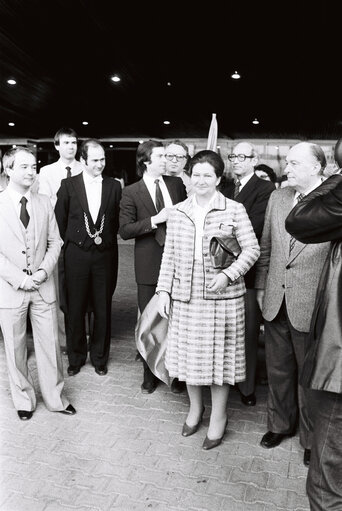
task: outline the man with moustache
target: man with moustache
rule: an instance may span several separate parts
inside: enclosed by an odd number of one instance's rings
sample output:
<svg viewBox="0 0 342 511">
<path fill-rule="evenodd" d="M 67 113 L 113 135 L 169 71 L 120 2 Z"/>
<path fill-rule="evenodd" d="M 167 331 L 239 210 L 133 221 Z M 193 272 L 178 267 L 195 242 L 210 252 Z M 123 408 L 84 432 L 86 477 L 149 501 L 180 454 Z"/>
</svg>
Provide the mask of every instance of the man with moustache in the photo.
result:
<svg viewBox="0 0 342 511">
<path fill-rule="evenodd" d="M 311 452 L 313 411 L 309 392 L 298 383 L 298 376 L 301 372 L 304 363 L 305 349 L 320 275 L 329 250 L 329 243 L 307 245 L 299 242 L 289 235 L 285 229 L 285 219 L 294 206 L 322 182 L 321 176 L 326 164 L 325 154 L 319 145 L 302 141 L 291 148 L 286 157 L 286 172 L 289 186 L 277 190 L 271 195 L 266 213 L 264 227 L 260 245 L 261 253 L 256 265 L 257 269 L 255 284 L 258 291 L 257 298 L 263 313 L 265 328 L 265 347 L 269 389 L 267 405 L 268 415 L 268 430 L 260 441 L 263 448 L 275 448 L 287 437 L 294 435 L 299 416 L 299 438 L 304 451 L 304 464 L 309 465 Z"/>
<path fill-rule="evenodd" d="M 270 195 L 275 189 L 275 184 L 261 179 L 253 172 L 259 158 L 255 147 L 247 142 L 241 142 L 235 146 L 232 153 L 228 155 L 228 160 L 232 165 L 235 181 L 225 185 L 221 191 L 227 197 L 243 204 L 247 212 L 259 243 L 261 237 L 266 209 Z M 242 403 L 247 406 L 252 406 L 256 405 L 255 387 L 257 360 L 257 351 L 261 320 L 261 312 L 256 299 L 255 278 L 255 265 L 244 276 L 247 290 L 245 297 L 245 308 L 246 312 L 245 333 L 246 367 L 246 380 L 238 385 Z"/>
<path fill-rule="evenodd" d="M 173 205 L 186 199 L 186 191 L 181 179 L 177 177 L 165 176 L 166 157 L 163 143 L 155 140 L 150 140 L 140 144 L 137 149 L 136 159 L 137 167 L 137 172 L 141 179 L 137 182 L 124 188 L 120 208 L 120 224 L 119 233 L 124 240 L 135 238 L 135 274 L 138 290 L 138 307 L 141 314 L 155 293 L 164 247 L 166 224 L 170 210 Z M 147 364 L 143 359 L 144 377 L 141 389 L 143 393 L 153 393 L 158 385 L 158 379 L 149 368 Z M 182 391 L 185 386 L 174 380 L 172 390 L 176 392 Z"/>
<path fill-rule="evenodd" d="M 80 159 L 85 169 L 81 174 L 62 180 L 61 186 L 57 194 L 57 200 L 55 211 L 58 224 L 64 243 L 64 257 L 66 292 L 68 313 L 67 344 L 69 361 L 68 374 L 72 376 L 77 374 L 85 363 L 87 358 L 87 344 L 85 328 L 85 318 L 89 298 L 93 306 L 94 326 L 90 344 L 90 360 L 98 375 L 106 375 L 110 347 L 111 325 L 111 310 L 112 296 L 116 286 L 118 262 L 117 236 L 119 220 L 119 206 L 121 195 L 121 186 L 117 180 L 102 175 L 105 165 L 105 152 L 101 143 L 96 138 L 83 141 L 80 151 Z"/>
<path fill-rule="evenodd" d="M 64 381 L 62 363 L 58 341 L 57 328 L 56 293 L 52 272 L 57 262 L 62 242 L 60 238 L 53 209 L 48 198 L 32 192 L 31 188 L 36 178 L 36 158 L 30 149 L 19 146 L 7 152 L 4 157 L 9 183 L 5 191 L 0 194 L 0 325 L 3 334 L 11 392 L 14 405 L 20 419 L 26 421 L 31 418 L 36 407 L 36 397 L 33 382 L 27 365 L 27 316 L 29 316 L 32 327 L 34 345 L 40 388 L 44 402 L 49 410 L 73 416 L 77 412 L 63 394 Z"/>
</svg>

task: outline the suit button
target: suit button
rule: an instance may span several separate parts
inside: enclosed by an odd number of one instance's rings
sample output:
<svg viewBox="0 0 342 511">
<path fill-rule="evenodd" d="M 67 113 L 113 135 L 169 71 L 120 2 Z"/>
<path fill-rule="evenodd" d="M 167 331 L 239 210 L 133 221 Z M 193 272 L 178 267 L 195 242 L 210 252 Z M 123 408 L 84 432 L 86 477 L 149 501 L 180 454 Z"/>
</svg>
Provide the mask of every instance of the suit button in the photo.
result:
<svg viewBox="0 0 342 511">
<path fill-rule="evenodd" d="M 78 228 L 76 232 L 79 233 L 80 231 Z"/>
<path fill-rule="evenodd" d="M 26 252 L 24 251 L 22 251 L 22 254 L 26 254 Z"/>
<path fill-rule="evenodd" d="M 206 270 L 207 273 L 210 271 L 208 267 Z"/>
<path fill-rule="evenodd" d="M 203 254 L 205 258 L 206 257 L 208 256 L 208 253 L 205 253 Z"/>
<path fill-rule="evenodd" d="M 282 288 L 285 288 L 285 286 L 286 285 L 282 284 Z"/>
<path fill-rule="evenodd" d="M 82 245 L 82 242 L 80 241 L 77 243 L 80 245 Z"/>
</svg>

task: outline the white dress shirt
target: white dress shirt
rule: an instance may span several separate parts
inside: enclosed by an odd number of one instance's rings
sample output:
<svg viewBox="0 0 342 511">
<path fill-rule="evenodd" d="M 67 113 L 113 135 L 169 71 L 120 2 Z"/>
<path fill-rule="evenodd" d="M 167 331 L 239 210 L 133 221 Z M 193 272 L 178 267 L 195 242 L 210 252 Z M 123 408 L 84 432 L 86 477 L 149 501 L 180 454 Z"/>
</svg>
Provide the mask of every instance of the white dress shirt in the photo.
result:
<svg viewBox="0 0 342 511">
<path fill-rule="evenodd" d="M 18 218 L 20 221 L 21 202 L 20 202 L 23 196 L 27 199 L 26 208 L 30 217 L 32 216 L 31 205 L 31 193 L 29 189 L 24 195 L 20 193 L 11 186 L 10 181 L 7 187 L 8 193 L 13 203 Z"/>
<path fill-rule="evenodd" d="M 155 180 L 158 179 L 161 192 L 162 193 L 165 207 L 172 207 L 173 203 L 166 185 L 162 177 L 155 177 L 148 175 L 144 172 L 143 179 L 146 185 L 152 200 L 155 206 L 156 206 L 155 198 L 156 194 L 156 187 Z M 152 228 L 157 228 L 157 226 L 151 220 L 151 224 Z"/>
<path fill-rule="evenodd" d="M 102 191 L 102 183 L 103 179 L 101 174 L 95 178 L 91 176 L 85 171 L 83 171 L 83 177 L 87 198 L 89 210 L 94 223 L 95 224 L 97 219 L 101 203 Z"/>
<path fill-rule="evenodd" d="M 211 206 L 212 201 L 214 200 L 217 195 L 216 191 L 213 196 L 207 205 L 203 207 L 198 205 L 195 194 L 192 195 L 193 207 L 194 218 L 195 228 L 195 244 L 194 259 L 201 261 L 203 260 L 203 252 L 202 248 L 203 244 L 202 240 L 204 232 L 204 224 L 205 218 Z"/>
<path fill-rule="evenodd" d="M 241 178 L 238 176 L 235 178 L 239 179 L 240 183 L 240 187 L 239 191 L 241 192 L 241 190 L 248 182 L 253 176 L 254 174 L 253 170 L 251 173 L 246 176 L 245 176 Z"/>
</svg>

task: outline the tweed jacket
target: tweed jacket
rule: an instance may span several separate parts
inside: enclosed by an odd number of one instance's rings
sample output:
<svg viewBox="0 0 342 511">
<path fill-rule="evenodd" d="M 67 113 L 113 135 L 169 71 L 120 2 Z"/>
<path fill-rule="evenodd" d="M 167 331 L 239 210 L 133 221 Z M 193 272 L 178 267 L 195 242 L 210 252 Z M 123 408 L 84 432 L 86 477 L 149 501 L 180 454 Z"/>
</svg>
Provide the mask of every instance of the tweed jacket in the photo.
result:
<svg viewBox="0 0 342 511">
<path fill-rule="evenodd" d="M 19 288 L 25 277 L 24 270 L 27 266 L 26 255 L 26 246 L 19 219 L 6 188 L 0 195 L 0 308 L 12 308 L 21 307 L 26 291 Z M 34 264 L 31 269 L 33 273 L 39 269 L 44 269 L 48 277 L 39 288 L 39 294 L 46 303 L 53 303 L 56 299 L 54 279 L 51 275 L 59 256 L 62 244 L 53 210 L 48 197 L 31 192 L 31 205 L 33 213 L 35 234 L 35 245 Z"/>
<path fill-rule="evenodd" d="M 271 195 L 266 212 L 264 227 L 260 245 L 261 253 L 256 266 L 256 273 L 255 288 L 260 289 L 265 289 L 263 308 L 263 316 L 265 320 L 272 321 L 278 313 L 285 298 L 287 312 L 292 325 L 297 331 L 308 332 L 314 307 L 316 293 L 322 269 L 329 250 L 329 243 L 307 245 L 297 241 L 289 256 L 290 235 L 285 228 L 285 220 L 293 206 L 295 191 L 292 187 L 275 190 Z"/>
<path fill-rule="evenodd" d="M 219 191 L 211 204 L 210 209 L 205 217 L 202 249 L 204 272 L 204 298 L 213 300 L 235 298 L 243 295 L 246 291 L 243 275 L 247 272 L 256 261 L 260 253 L 259 246 L 250 221 L 243 205 L 225 198 Z M 156 291 L 166 291 L 171 295 L 172 299 L 186 302 L 190 300 L 193 268 L 194 262 L 195 232 L 193 201 L 193 195 L 183 202 L 177 205 L 171 213 L 167 223 L 167 229 L 165 247 Z M 221 236 L 234 225 L 236 236 L 242 251 L 237 259 L 232 263 L 230 267 L 224 270 L 215 269 L 211 262 L 209 251 L 210 240 L 215 236 Z M 208 290 L 206 286 L 212 281 L 213 277 L 222 271 L 230 278 L 231 284 L 220 294 Z"/>
</svg>

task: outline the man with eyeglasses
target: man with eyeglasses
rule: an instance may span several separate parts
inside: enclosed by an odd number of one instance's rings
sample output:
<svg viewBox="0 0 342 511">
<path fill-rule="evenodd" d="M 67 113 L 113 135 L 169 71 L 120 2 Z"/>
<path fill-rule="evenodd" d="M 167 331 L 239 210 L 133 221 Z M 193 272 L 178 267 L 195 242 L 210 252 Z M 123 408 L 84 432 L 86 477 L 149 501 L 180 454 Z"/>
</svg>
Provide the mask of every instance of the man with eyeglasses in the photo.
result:
<svg viewBox="0 0 342 511">
<path fill-rule="evenodd" d="M 167 143 L 165 147 L 166 169 L 166 175 L 180 177 L 184 184 L 188 197 L 191 193 L 191 180 L 190 176 L 186 173 L 185 169 L 188 159 L 189 155 L 189 151 L 187 145 L 177 139 Z"/>
<path fill-rule="evenodd" d="M 235 200 L 243 204 L 249 217 L 258 240 L 261 238 L 264 221 L 265 213 L 269 198 L 275 187 L 273 183 L 258 178 L 253 169 L 258 162 L 258 155 L 254 146 L 247 142 L 241 142 L 236 145 L 231 154 L 228 155 L 228 159 L 232 166 L 233 173 L 235 177 L 235 181 L 226 184 L 221 191 L 227 197 Z M 253 406 L 256 404 L 255 388 L 257 357 L 257 351 L 261 320 L 261 312 L 256 300 L 255 277 L 255 265 L 245 274 L 245 280 L 247 291 L 245 297 L 246 319 L 245 340 L 246 362 L 246 381 L 238 384 L 242 403 L 248 406 Z"/>
</svg>

